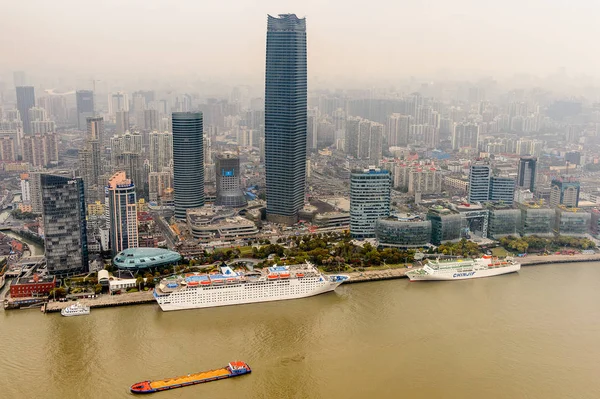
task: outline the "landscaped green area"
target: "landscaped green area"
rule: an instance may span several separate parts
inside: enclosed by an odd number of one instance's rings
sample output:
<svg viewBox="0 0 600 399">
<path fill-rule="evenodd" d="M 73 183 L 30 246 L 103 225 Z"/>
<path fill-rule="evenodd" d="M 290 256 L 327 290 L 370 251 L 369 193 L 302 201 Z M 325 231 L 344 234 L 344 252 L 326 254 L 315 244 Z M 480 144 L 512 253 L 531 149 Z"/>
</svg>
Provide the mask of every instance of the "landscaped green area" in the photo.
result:
<svg viewBox="0 0 600 399">
<path fill-rule="evenodd" d="M 536 236 L 529 236 L 520 238 L 512 236 L 506 236 L 508 237 L 503 237 L 499 240 L 501 245 L 508 250 L 520 253 L 535 252 L 553 252 L 567 248 L 581 250 L 592 249 L 596 247 L 595 243 L 587 238 L 583 238 L 564 236 L 560 236 L 547 238 Z"/>
</svg>

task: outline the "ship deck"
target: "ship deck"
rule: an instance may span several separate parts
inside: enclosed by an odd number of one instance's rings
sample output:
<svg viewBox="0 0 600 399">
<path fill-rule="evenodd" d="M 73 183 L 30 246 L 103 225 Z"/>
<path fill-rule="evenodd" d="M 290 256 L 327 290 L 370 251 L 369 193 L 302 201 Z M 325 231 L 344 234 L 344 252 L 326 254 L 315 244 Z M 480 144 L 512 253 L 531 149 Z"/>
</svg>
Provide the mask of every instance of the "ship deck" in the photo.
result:
<svg viewBox="0 0 600 399">
<path fill-rule="evenodd" d="M 225 367 L 218 369 L 196 373 L 177 377 L 160 380 L 150 381 L 150 387 L 158 390 L 162 388 L 178 385 L 187 384 L 202 380 L 221 377 L 226 376 L 230 374 L 229 370 Z"/>
</svg>

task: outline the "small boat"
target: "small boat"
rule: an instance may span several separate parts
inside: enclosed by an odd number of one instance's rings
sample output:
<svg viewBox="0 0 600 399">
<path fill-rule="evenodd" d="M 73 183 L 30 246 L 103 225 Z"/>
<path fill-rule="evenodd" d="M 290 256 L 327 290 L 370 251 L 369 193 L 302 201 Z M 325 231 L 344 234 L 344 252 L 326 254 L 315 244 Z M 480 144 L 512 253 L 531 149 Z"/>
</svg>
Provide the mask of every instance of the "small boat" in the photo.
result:
<svg viewBox="0 0 600 399">
<path fill-rule="evenodd" d="M 212 283 L 208 280 L 203 280 L 199 283 L 203 286 L 207 286 L 211 284 Z"/>
<path fill-rule="evenodd" d="M 304 273 L 296 273 L 296 277 L 299 278 L 303 278 L 305 276 Z"/>
<path fill-rule="evenodd" d="M 272 273 L 267 276 L 269 280 L 274 280 L 279 278 L 279 274 L 275 273 Z"/>
<path fill-rule="evenodd" d="M 77 302 L 77 303 L 71 305 L 61 310 L 61 315 L 67 317 L 73 316 L 86 315 L 90 314 L 90 308 Z"/>
<path fill-rule="evenodd" d="M 166 379 L 153 381 L 147 380 L 133 384 L 130 388 L 130 392 L 137 394 L 144 394 L 158 392 L 193 385 L 229 378 L 251 373 L 251 368 L 245 362 L 239 361 L 233 361 L 226 366 L 218 369 Z"/>
<path fill-rule="evenodd" d="M 288 272 L 283 272 L 279 274 L 280 278 L 290 278 L 290 273 Z"/>
</svg>

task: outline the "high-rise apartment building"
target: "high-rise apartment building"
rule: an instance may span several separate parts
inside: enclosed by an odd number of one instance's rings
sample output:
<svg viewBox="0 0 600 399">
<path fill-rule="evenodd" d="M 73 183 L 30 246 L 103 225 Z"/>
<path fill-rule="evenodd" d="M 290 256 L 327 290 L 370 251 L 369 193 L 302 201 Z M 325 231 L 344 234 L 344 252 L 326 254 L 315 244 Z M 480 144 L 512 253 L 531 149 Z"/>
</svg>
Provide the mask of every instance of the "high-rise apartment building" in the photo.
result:
<svg viewBox="0 0 600 399">
<path fill-rule="evenodd" d="M 388 117 L 387 124 L 387 141 L 389 146 L 405 146 L 408 144 L 410 127 L 411 125 L 411 116 L 407 115 L 403 115 L 398 113 L 393 113 Z"/>
<path fill-rule="evenodd" d="M 159 114 L 157 110 L 153 109 L 147 109 L 143 111 L 143 123 L 141 125 L 144 130 L 150 131 L 154 131 L 159 129 Z"/>
<path fill-rule="evenodd" d="M 247 205 L 247 200 L 241 188 L 240 179 L 240 158 L 231 153 L 224 153 L 216 156 L 216 205 L 232 207 L 242 207 Z"/>
<path fill-rule="evenodd" d="M 94 95 L 93 91 L 89 90 L 77 90 L 76 93 L 77 119 L 78 130 L 84 130 L 87 126 L 86 122 L 87 118 L 94 117 Z"/>
<path fill-rule="evenodd" d="M 375 226 L 377 220 L 386 217 L 390 216 L 391 186 L 391 177 L 389 171 L 376 168 L 373 168 L 358 172 L 351 173 L 350 190 L 350 232 L 353 237 L 361 239 L 375 237 Z"/>
<path fill-rule="evenodd" d="M 31 108 L 35 107 L 35 98 L 34 87 L 30 86 L 16 86 L 17 108 L 19 111 L 21 119 L 23 123 L 23 132 L 26 134 L 31 134 L 32 131 L 30 122 L 29 111 Z"/>
<path fill-rule="evenodd" d="M 161 133 L 157 132 L 152 132 L 149 136 L 149 153 L 152 172 L 158 172 L 166 167 L 170 167 L 173 154 L 173 135 L 168 132 Z"/>
<path fill-rule="evenodd" d="M 470 168 L 468 194 L 468 203 L 474 203 L 478 202 L 483 203 L 489 201 L 489 194 L 491 171 L 491 166 L 486 163 L 473 163 Z"/>
<path fill-rule="evenodd" d="M 88 117 L 85 119 L 87 134 L 87 140 L 96 140 L 102 145 L 104 138 L 104 117 Z"/>
<path fill-rule="evenodd" d="M 127 111 L 117 111 L 116 114 L 116 133 L 119 137 L 126 133 L 125 132 L 129 131 L 130 126 L 129 121 L 129 112 Z"/>
<path fill-rule="evenodd" d="M 89 272 L 86 213 L 83 179 L 68 174 L 64 175 L 58 174 L 40 174 L 44 229 L 45 254 L 48 273 L 55 275 L 69 275 Z"/>
<path fill-rule="evenodd" d="M 268 16 L 267 32 L 265 90 L 265 153 L 266 177 L 267 219 L 276 223 L 292 224 L 298 221 L 298 212 L 304 204 L 306 177 L 307 117 L 307 65 L 306 22 L 304 18 L 300 19 L 295 14 L 282 14 L 277 17 Z"/>
<path fill-rule="evenodd" d="M 135 248 L 139 246 L 139 240 L 137 218 L 137 204 L 135 186 L 134 182 L 126 177 L 125 171 L 119 171 L 112 176 L 108 183 L 110 234 L 110 245 L 112 250 L 113 256 L 125 249 L 130 248 Z"/>
<path fill-rule="evenodd" d="M 537 158 L 532 156 L 522 156 L 519 161 L 517 182 L 517 186 L 529 190 L 533 193 L 535 188 L 536 170 Z"/>
<path fill-rule="evenodd" d="M 459 123 L 454 126 L 454 130 L 452 136 L 452 148 L 456 150 L 464 147 L 477 148 L 479 139 L 479 126 L 474 123 Z"/>
<path fill-rule="evenodd" d="M 175 217 L 185 221 L 187 209 L 202 207 L 204 203 L 204 166 L 203 135 L 203 115 L 199 112 L 176 112 L 172 114 L 174 186 Z"/>
</svg>

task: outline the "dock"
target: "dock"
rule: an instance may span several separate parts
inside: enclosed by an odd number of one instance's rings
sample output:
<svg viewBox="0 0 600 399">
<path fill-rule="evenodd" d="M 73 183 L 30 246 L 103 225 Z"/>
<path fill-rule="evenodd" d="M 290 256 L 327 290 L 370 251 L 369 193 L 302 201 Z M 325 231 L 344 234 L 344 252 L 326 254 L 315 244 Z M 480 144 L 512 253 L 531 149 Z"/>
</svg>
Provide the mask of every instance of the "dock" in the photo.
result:
<svg viewBox="0 0 600 399">
<path fill-rule="evenodd" d="M 100 308 L 120 306 L 126 306 L 144 304 L 151 304 L 155 302 L 152 291 L 146 291 L 142 292 L 138 292 L 116 295 L 102 295 L 96 298 L 89 298 L 79 299 L 78 302 L 91 308 Z M 58 312 L 74 303 L 71 301 L 64 302 L 54 301 L 43 304 L 41 311 L 45 313 L 51 313 Z"/>
<path fill-rule="evenodd" d="M 406 272 L 411 269 L 407 268 L 389 268 L 391 269 L 373 270 L 366 270 L 362 272 L 357 272 L 343 273 L 349 275 L 350 279 L 345 281 L 343 284 L 352 284 L 368 282 L 406 278 Z"/>
</svg>

